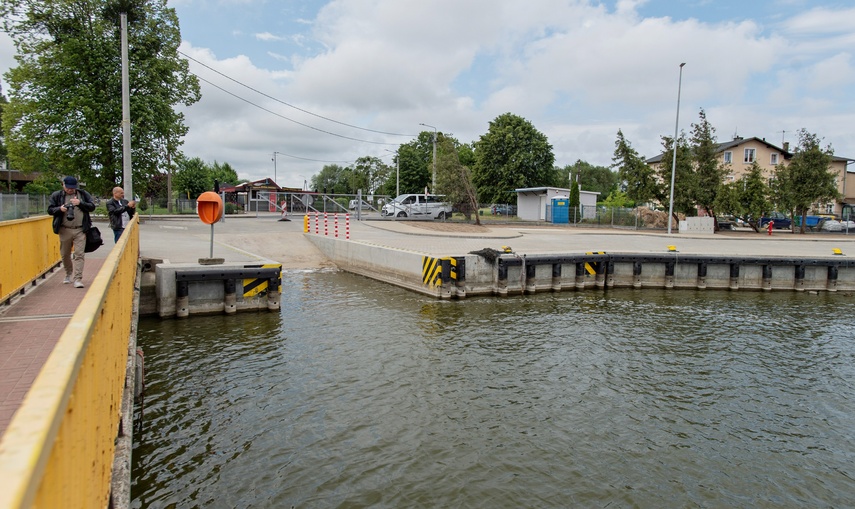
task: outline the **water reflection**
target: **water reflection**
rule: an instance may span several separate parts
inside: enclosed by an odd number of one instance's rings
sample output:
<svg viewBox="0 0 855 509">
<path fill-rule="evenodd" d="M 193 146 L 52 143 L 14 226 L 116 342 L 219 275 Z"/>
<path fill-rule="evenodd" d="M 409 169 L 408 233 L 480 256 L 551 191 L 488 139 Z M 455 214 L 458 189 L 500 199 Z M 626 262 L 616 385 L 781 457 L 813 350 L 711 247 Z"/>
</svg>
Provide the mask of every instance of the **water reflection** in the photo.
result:
<svg viewBox="0 0 855 509">
<path fill-rule="evenodd" d="M 848 473 L 855 448 L 853 405 L 853 300 L 843 295 L 638 290 L 573 292 L 441 302 L 355 276 L 326 273 L 285 275 L 281 314 L 255 314 L 140 323 L 140 342 L 146 351 L 148 390 L 143 431 L 135 437 L 133 507 L 375 507 L 760 506 L 846 506 L 855 485 Z"/>
</svg>

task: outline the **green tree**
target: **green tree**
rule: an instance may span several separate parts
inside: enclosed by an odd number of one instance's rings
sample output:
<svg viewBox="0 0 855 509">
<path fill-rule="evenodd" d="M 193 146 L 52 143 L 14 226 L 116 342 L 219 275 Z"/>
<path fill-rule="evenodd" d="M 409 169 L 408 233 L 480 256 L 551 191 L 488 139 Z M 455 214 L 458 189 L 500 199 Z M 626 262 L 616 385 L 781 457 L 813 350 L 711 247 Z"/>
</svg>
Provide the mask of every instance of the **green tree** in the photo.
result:
<svg viewBox="0 0 855 509">
<path fill-rule="evenodd" d="M 801 233 L 804 233 L 806 215 L 811 208 L 818 208 L 820 205 L 840 198 L 836 183 L 836 175 L 831 169 L 833 151 L 830 145 L 824 148 L 820 145 L 821 139 L 815 134 L 809 132 L 805 129 L 800 129 L 798 133 L 799 143 L 792 158 L 787 166 L 776 167 L 776 182 L 780 180 L 778 196 L 785 198 L 791 210 L 801 217 Z"/>
<path fill-rule="evenodd" d="M 633 206 L 632 200 L 628 197 L 627 193 L 618 189 L 614 189 L 603 201 L 603 205 L 607 207 L 618 208 L 624 208 Z"/>
<path fill-rule="evenodd" d="M 647 203 L 654 200 L 657 195 L 657 187 L 654 170 L 650 167 L 625 138 L 621 130 L 618 129 L 612 168 L 618 169 L 618 177 L 621 182 L 628 197 L 637 204 Z"/>
<path fill-rule="evenodd" d="M 619 179 L 618 174 L 607 167 L 593 165 L 584 161 L 578 160 L 572 165 L 565 166 L 562 172 L 562 181 L 572 178 L 573 181 L 577 181 L 582 189 L 587 191 L 600 193 L 600 197 L 605 197 L 613 190 L 617 188 Z"/>
<path fill-rule="evenodd" d="M 770 192 L 769 186 L 763 174 L 763 171 L 755 159 L 748 172 L 736 183 L 737 189 L 741 186 L 741 192 L 739 195 L 740 207 L 739 209 L 743 217 L 748 219 L 749 224 L 755 231 L 759 231 L 759 226 L 758 222 L 763 215 L 771 209 L 771 204 L 769 200 Z"/>
<path fill-rule="evenodd" d="M 433 132 L 422 131 L 416 140 L 409 143 L 400 145 L 396 153 L 397 160 L 399 167 L 391 168 L 387 178 L 381 189 L 383 193 L 395 197 L 398 179 L 400 179 L 400 194 L 424 192 L 425 187 L 431 185 L 432 175 L 432 140 Z"/>
<path fill-rule="evenodd" d="M 128 13 L 129 58 L 132 154 L 134 179 L 141 182 L 158 172 L 168 153 L 167 147 L 176 148 L 187 131 L 182 114 L 174 109 L 179 105 L 189 106 L 199 99 L 198 79 L 190 73 L 187 61 L 178 57 L 177 49 L 181 39 L 177 14 L 163 0 L 0 0 L 0 11 L 4 29 L 12 38 L 17 51 L 16 66 L 4 75 L 10 87 L 10 101 L 3 120 L 10 162 L 23 171 L 43 171 L 78 175 L 93 192 L 105 192 L 122 179 L 122 120 L 120 12 Z"/>
<path fill-rule="evenodd" d="M 693 215 L 696 211 L 695 191 L 696 187 L 696 175 L 693 168 L 693 162 L 692 152 L 684 133 L 681 133 L 677 141 L 677 153 L 674 183 L 673 202 L 674 221 L 678 221 L 678 212 L 687 215 Z M 659 168 L 658 176 L 663 185 L 656 187 L 656 199 L 664 206 L 670 207 L 671 189 L 671 180 L 673 160 L 673 137 L 662 136 L 664 150 L 662 162 Z"/>
<path fill-rule="evenodd" d="M 575 181 L 571 183 L 570 187 L 569 200 L 568 198 L 570 208 L 573 209 L 578 208 L 580 204 L 580 186 L 578 182 Z"/>
<path fill-rule="evenodd" d="M 24 193 L 32 195 L 48 195 L 63 188 L 60 180 L 49 174 L 39 174 L 33 181 L 24 185 L 23 190 Z"/>
<path fill-rule="evenodd" d="M 209 171 L 211 180 L 217 180 L 221 186 L 226 185 L 236 185 L 239 181 L 237 173 L 231 165 L 228 162 L 220 163 L 216 161 L 210 166 Z"/>
<path fill-rule="evenodd" d="M 390 178 L 390 169 L 380 158 L 374 157 L 364 156 L 357 159 L 351 171 L 350 192 L 355 193 L 361 188 L 364 193 L 373 194 L 382 189 L 382 185 Z"/>
<path fill-rule="evenodd" d="M 515 198 L 514 189 L 530 187 L 555 185 L 554 154 L 546 136 L 535 129 L 531 123 L 523 118 L 507 112 L 492 121 L 487 132 L 475 144 L 475 165 L 473 169 L 473 179 L 477 187 L 479 196 L 487 202 L 500 203 L 509 203 Z"/>
<path fill-rule="evenodd" d="M 695 173 L 693 181 L 694 187 L 692 193 L 696 206 L 705 210 L 712 216 L 716 218 L 715 204 L 725 173 L 719 162 L 718 151 L 718 144 L 715 137 L 715 129 L 708 121 L 705 111 L 701 109 L 699 113 L 699 122 L 692 125 L 692 131 L 690 141 Z M 718 230 L 718 224 L 715 218 L 715 229 Z"/>
<path fill-rule="evenodd" d="M 437 148 L 437 193 L 444 195 L 447 202 L 452 204 L 455 209 L 461 211 L 469 221 L 474 213 L 475 223 L 480 225 L 480 217 L 478 213 L 478 201 L 477 192 L 469 168 L 461 163 L 459 155 L 459 150 L 455 140 L 449 137 L 442 137 Z"/>
<path fill-rule="evenodd" d="M 206 164 L 202 159 L 197 157 L 189 159 L 180 156 L 176 161 L 176 173 L 173 179 L 173 186 L 180 195 L 189 199 L 195 199 L 204 192 L 213 190 L 213 181 L 210 170 Z"/>
<path fill-rule="evenodd" d="M 351 192 L 350 182 L 351 180 L 351 169 L 334 164 L 324 166 L 318 174 L 312 176 L 311 181 L 311 188 L 317 191 L 332 194 L 347 194 Z"/>
</svg>

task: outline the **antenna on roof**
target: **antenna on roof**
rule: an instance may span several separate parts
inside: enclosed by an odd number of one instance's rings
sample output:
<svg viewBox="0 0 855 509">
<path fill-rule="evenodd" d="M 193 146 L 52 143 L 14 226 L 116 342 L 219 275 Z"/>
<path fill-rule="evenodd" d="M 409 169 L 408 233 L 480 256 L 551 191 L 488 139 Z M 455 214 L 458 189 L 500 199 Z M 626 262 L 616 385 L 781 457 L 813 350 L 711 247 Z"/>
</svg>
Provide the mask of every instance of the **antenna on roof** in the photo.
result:
<svg viewBox="0 0 855 509">
<path fill-rule="evenodd" d="M 782 135 L 782 146 L 785 142 L 785 135 L 786 131 L 784 130 L 781 131 Z"/>
</svg>

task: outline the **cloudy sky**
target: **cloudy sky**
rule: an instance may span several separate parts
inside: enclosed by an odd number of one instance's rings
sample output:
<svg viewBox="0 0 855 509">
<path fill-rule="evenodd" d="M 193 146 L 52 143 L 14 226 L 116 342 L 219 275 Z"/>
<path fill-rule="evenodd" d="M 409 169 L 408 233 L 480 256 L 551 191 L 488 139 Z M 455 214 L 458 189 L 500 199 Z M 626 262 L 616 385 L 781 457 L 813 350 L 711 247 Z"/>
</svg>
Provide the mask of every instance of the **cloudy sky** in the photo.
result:
<svg viewBox="0 0 855 509">
<path fill-rule="evenodd" d="M 183 149 L 188 156 L 233 164 L 241 177 L 254 180 L 276 174 L 279 185 L 299 187 L 327 163 L 346 165 L 363 156 L 377 156 L 392 164 L 392 151 L 431 125 L 465 143 L 477 140 L 497 116 L 509 112 L 525 118 L 550 139 L 559 167 L 580 159 L 596 165 L 610 165 L 618 128 L 642 155 L 649 157 L 660 152 L 660 135 L 674 135 L 680 63 L 684 62 L 679 127 L 687 132 L 703 107 L 721 142 L 738 136 L 763 138 L 776 145 L 798 142 L 794 134 L 801 127 L 819 135 L 841 156 L 855 159 L 855 6 L 851 0 L 623 0 L 617 1 L 565 0 L 170 0 L 180 19 L 183 42 L 180 50 L 191 59 L 190 69 L 202 79 L 202 100 L 185 111 L 190 131 Z M 4 35 L 0 40 L 0 70 L 12 65 L 12 46 Z"/>
</svg>

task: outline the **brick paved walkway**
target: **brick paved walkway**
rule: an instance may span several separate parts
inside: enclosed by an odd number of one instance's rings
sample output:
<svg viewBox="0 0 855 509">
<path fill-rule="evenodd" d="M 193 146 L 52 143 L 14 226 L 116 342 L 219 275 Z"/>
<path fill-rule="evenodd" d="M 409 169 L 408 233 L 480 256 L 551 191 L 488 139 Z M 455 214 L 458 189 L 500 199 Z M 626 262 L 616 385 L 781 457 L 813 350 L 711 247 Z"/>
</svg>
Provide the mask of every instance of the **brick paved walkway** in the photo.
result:
<svg viewBox="0 0 855 509">
<path fill-rule="evenodd" d="M 35 287 L 29 286 L 24 295 L 7 307 L 0 308 L 0 436 L 4 433 L 32 384 L 55 345 L 88 287 L 102 266 L 104 259 L 90 255 L 86 257 L 83 281 L 87 288 L 78 289 L 69 284 L 63 284 L 64 271 L 60 266 L 39 281 Z M 106 246 L 100 250 L 106 254 L 112 246 Z"/>
</svg>

